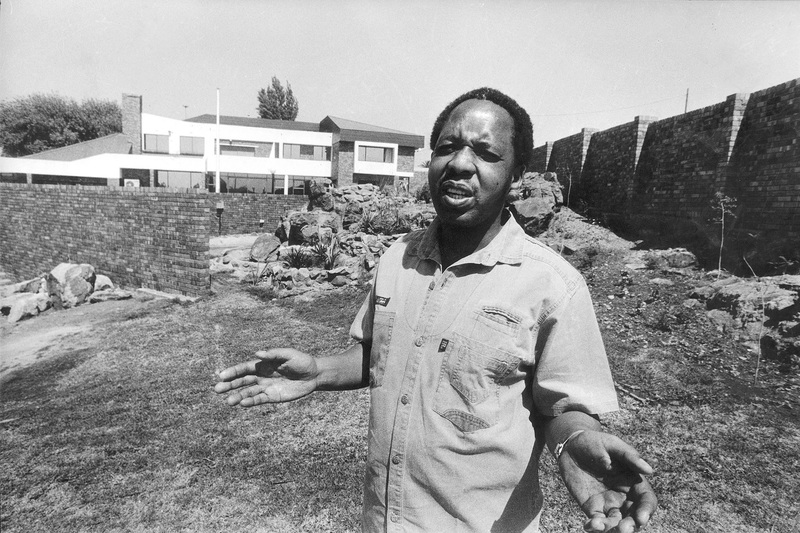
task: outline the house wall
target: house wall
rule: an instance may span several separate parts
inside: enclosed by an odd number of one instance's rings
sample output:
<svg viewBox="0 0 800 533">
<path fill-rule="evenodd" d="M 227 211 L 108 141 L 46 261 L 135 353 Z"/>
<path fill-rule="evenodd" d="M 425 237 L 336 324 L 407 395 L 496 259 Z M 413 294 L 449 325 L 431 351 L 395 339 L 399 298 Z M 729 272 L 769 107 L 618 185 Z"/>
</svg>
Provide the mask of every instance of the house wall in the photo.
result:
<svg viewBox="0 0 800 533">
<path fill-rule="evenodd" d="M 118 285 L 125 287 L 145 287 L 180 294 L 199 295 L 207 292 L 210 284 L 209 267 L 209 237 L 211 225 L 208 195 L 203 192 L 113 187 L 0 184 L 0 210 L 5 214 L 0 220 L 0 239 L 3 249 L 0 260 L 3 269 L 19 279 L 27 279 L 48 271 L 61 262 L 90 263 L 98 273 L 107 275 Z"/>
</svg>

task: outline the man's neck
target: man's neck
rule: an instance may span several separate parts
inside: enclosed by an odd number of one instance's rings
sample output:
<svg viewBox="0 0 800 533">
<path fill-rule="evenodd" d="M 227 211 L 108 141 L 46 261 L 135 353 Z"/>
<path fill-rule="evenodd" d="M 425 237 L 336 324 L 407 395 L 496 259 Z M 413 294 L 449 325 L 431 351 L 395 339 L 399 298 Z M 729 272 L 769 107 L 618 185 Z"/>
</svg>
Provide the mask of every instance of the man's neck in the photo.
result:
<svg viewBox="0 0 800 533">
<path fill-rule="evenodd" d="M 468 228 L 442 224 L 439 229 L 439 247 L 443 270 L 460 260 L 488 245 L 502 229 L 501 215 L 488 227 Z"/>
</svg>

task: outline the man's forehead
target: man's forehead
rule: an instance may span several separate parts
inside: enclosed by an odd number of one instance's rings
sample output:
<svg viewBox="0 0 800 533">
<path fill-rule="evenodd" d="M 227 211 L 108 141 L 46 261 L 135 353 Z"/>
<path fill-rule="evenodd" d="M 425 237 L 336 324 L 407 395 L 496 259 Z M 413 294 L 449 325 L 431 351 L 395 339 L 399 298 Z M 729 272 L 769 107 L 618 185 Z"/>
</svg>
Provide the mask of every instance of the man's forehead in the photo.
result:
<svg viewBox="0 0 800 533">
<path fill-rule="evenodd" d="M 513 131 L 514 123 L 510 113 L 502 107 L 488 100 L 469 99 L 463 102 L 454 108 L 446 120 L 443 130 L 452 130 L 448 133 L 452 133 L 454 128 L 461 129 L 467 126 L 483 125 L 485 129 L 480 133 L 480 138 L 489 138 L 497 135 L 503 131 Z"/>
</svg>

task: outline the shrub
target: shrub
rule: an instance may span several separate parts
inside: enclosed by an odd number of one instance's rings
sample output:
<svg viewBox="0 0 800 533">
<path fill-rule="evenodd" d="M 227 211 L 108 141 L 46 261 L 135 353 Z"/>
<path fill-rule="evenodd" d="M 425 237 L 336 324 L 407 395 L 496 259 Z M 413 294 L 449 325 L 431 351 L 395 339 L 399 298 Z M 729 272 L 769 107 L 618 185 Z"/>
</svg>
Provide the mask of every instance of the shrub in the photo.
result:
<svg viewBox="0 0 800 533">
<path fill-rule="evenodd" d="M 422 186 L 417 189 L 414 194 L 416 200 L 421 202 L 430 203 L 431 201 L 431 196 L 429 188 L 429 185 L 426 181 Z"/>
<path fill-rule="evenodd" d="M 282 261 L 290 268 L 306 268 L 311 267 L 313 263 L 313 256 L 300 246 L 296 246 L 289 249 Z"/>
</svg>

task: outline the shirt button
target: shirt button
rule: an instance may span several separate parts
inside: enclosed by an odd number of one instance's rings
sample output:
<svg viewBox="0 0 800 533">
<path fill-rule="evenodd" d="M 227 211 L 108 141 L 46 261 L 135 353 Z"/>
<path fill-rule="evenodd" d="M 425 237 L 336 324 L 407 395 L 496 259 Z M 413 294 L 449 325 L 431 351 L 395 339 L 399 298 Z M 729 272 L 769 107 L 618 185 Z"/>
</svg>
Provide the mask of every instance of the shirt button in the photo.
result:
<svg viewBox="0 0 800 533">
<path fill-rule="evenodd" d="M 391 460 L 392 464 L 396 465 L 400 464 L 401 460 L 401 459 L 398 455 L 394 455 Z"/>
<path fill-rule="evenodd" d="M 414 342 L 414 343 L 416 347 L 420 347 L 423 345 L 424 341 L 422 337 L 418 337 Z"/>
<path fill-rule="evenodd" d="M 404 394 L 401 398 L 400 400 L 403 405 L 407 405 L 410 401 L 410 399 L 408 395 Z"/>
<path fill-rule="evenodd" d="M 431 283 L 429 285 L 429 290 L 433 290 L 435 287 L 435 281 L 431 281 Z"/>
<path fill-rule="evenodd" d="M 400 521 L 400 517 L 397 513 L 393 512 L 392 512 L 390 516 L 390 520 L 395 523 L 399 522 Z"/>
</svg>

